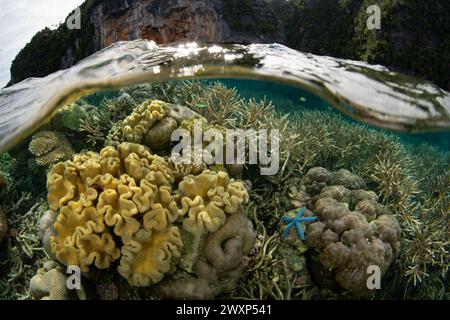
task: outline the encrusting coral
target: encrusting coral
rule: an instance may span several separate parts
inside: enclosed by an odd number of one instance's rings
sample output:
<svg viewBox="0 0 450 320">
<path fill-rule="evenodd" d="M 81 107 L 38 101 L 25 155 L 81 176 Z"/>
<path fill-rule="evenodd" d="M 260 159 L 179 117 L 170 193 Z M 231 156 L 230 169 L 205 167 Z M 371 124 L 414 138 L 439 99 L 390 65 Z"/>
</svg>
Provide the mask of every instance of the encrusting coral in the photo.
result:
<svg viewBox="0 0 450 320">
<path fill-rule="evenodd" d="M 33 135 L 32 139 L 29 145 L 29 150 L 36 158 L 36 164 L 43 166 L 55 163 L 62 160 L 66 160 L 70 159 L 75 152 L 71 144 L 64 134 L 52 131 L 42 131 Z"/>
<path fill-rule="evenodd" d="M 317 258 L 313 258 L 313 271 L 318 281 L 323 283 L 335 280 L 342 288 L 346 289 L 356 296 L 369 296 L 371 293 L 367 286 L 368 272 L 368 267 L 372 265 L 379 267 L 383 276 L 391 264 L 398 256 L 400 252 L 400 241 L 401 229 L 395 217 L 383 206 L 377 203 L 377 198 L 375 194 L 359 189 L 362 185 L 355 176 L 348 172 L 340 171 L 336 173 L 331 173 L 322 168 L 312 168 L 303 179 L 305 189 L 314 191 L 311 203 L 314 212 L 320 220 L 312 223 L 308 226 L 306 244 L 315 249 Z M 322 183 L 336 183 L 337 180 L 341 185 L 325 185 L 320 191 L 315 188 Z M 326 176 L 335 178 L 324 182 Z"/>
</svg>

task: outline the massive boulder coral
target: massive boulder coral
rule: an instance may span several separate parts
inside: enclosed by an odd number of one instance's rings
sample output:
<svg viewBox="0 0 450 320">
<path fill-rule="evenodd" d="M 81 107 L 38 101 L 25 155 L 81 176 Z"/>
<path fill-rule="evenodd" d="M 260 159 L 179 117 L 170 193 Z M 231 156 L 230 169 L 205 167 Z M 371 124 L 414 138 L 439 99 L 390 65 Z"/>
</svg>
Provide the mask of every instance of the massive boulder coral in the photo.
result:
<svg viewBox="0 0 450 320">
<path fill-rule="evenodd" d="M 176 275 L 171 278 L 164 280 L 154 288 L 153 293 L 160 298 L 179 299 L 212 299 L 221 293 L 229 292 L 234 289 L 242 273 L 246 267 L 247 261 L 247 257 L 254 245 L 256 237 L 252 224 L 244 214 L 240 213 L 236 213 L 228 217 L 224 225 L 215 232 L 208 234 L 204 241 L 204 246 L 200 253 L 198 258 L 192 268 L 193 274 Z"/>
<path fill-rule="evenodd" d="M 356 296 L 366 297 L 372 293 L 367 287 L 368 271 L 368 266 L 378 266 L 383 276 L 392 263 L 399 255 L 401 230 L 396 218 L 383 206 L 377 202 L 377 196 L 372 192 L 359 189 L 350 191 L 347 187 L 357 188 L 362 186 L 361 181 L 348 172 L 341 171 L 335 175 L 322 168 L 315 168 L 310 170 L 303 181 L 307 183 L 303 188 L 317 193 L 317 188 L 325 183 L 316 195 L 311 200 L 314 213 L 319 217 L 319 221 L 311 223 L 308 227 L 306 244 L 315 249 L 313 268 L 313 272 L 319 282 L 337 283 L 340 287 L 346 289 Z M 326 185 L 337 181 L 347 185 Z M 323 179 L 327 176 L 334 176 L 334 179 Z"/>
<path fill-rule="evenodd" d="M 190 232 L 201 232 L 205 231 L 214 232 L 218 230 L 224 223 L 228 214 L 239 212 L 242 205 L 247 202 L 249 197 L 245 186 L 241 183 L 229 178 L 228 174 L 222 171 L 216 172 L 206 170 L 197 176 L 189 175 L 182 180 L 179 185 L 177 200 L 181 205 L 181 212 L 188 215 L 183 222 L 183 227 Z"/>
<path fill-rule="evenodd" d="M 42 268 L 38 269 L 36 275 L 31 278 L 29 286 L 31 295 L 34 299 L 47 300 L 71 300 L 71 294 L 67 286 L 67 276 L 59 265 L 53 261 L 46 261 Z M 85 293 L 82 287 L 75 292 L 80 300 L 85 300 Z"/>
</svg>

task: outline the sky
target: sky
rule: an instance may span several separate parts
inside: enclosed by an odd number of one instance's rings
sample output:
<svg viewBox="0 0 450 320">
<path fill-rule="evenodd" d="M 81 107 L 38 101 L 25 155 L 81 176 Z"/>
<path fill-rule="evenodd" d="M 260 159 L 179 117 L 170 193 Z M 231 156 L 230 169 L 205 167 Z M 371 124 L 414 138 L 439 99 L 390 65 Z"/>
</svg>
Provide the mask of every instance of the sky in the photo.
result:
<svg viewBox="0 0 450 320">
<path fill-rule="evenodd" d="M 64 20 L 71 11 L 85 1 L 83 0 L 0 0 L 0 88 L 4 87 L 10 79 L 10 67 L 11 63 L 20 50 L 30 41 L 34 34 L 46 27 L 54 27 Z"/>
</svg>

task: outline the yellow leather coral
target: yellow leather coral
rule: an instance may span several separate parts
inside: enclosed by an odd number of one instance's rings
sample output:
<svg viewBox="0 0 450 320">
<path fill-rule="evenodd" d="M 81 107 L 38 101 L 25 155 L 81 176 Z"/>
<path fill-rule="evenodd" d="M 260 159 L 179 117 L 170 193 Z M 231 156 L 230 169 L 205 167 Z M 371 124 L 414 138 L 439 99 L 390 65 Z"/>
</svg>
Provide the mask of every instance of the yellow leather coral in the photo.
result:
<svg viewBox="0 0 450 320">
<path fill-rule="evenodd" d="M 163 101 L 155 100 L 149 100 L 144 102 L 135 109 L 131 115 L 126 118 L 123 122 L 122 131 L 123 136 L 126 141 L 137 143 L 141 143 L 145 135 L 152 126 L 158 121 L 164 118 L 168 113 L 168 111 Z"/>
<path fill-rule="evenodd" d="M 176 200 L 182 205 L 181 213 L 188 216 L 183 221 L 183 228 L 190 232 L 201 232 L 205 231 L 214 232 L 218 230 L 225 222 L 226 218 L 226 214 L 232 214 L 239 211 L 241 205 L 247 202 L 249 197 L 245 187 L 242 183 L 229 178 L 228 174 L 224 172 L 214 172 L 206 170 L 197 176 L 190 175 L 184 178 L 179 185 L 179 193 Z"/>
<path fill-rule="evenodd" d="M 179 258 L 182 245 L 180 233 L 177 227 L 171 226 L 167 228 L 159 231 L 149 231 L 142 229 L 132 238 L 126 242 L 122 248 L 122 258 L 118 270 L 121 275 L 126 278 L 131 285 L 138 286 L 147 286 L 157 283 L 162 280 L 164 274 L 168 272 L 173 264 L 173 258 Z"/>
<path fill-rule="evenodd" d="M 123 143 L 116 148 L 107 146 L 99 153 L 89 152 L 75 156 L 73 160 L 56 164 L 49 173 L 47 182 L 48 192 L 48 201 L 51 209 L 59 212 L 54 226 L 57 236 L 51 239 L 52 250 L 58 259 L 67 265 L 79 265 L 83 272 L 88 271 L 90 265 L 94 263 L 97 268 L 108 268 L 110 263 L 121 256 L 111 233 L 121 237 L 122 242 L 126 243 L 143 227 L 149 232 L 159 232 L 178 219 L 180 212 L 172 195 L 171 185 L 174 181 L 171 169 L 163 158 L 151 154 L 144 146 L 130 143 Z"/>
</svg>

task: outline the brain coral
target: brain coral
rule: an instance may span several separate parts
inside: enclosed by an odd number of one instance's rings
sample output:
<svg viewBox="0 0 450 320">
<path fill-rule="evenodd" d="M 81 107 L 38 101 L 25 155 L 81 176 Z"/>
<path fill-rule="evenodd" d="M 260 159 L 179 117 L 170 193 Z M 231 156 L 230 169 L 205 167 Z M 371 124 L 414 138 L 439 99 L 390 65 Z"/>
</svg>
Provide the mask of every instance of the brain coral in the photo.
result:
<svg viewBox="0 0 450 320">
<path fill-rule="evenodd" d="M 181 205 L 181 211 L 183 215 L 187 214 L 183 224 L 184 229 L 191 232 L 201 232 L 205 231 L 214 232 L 218 230 L 225 222 L 227 214 L 232 214 L 238 212 L 242 204 L 247 203 L 249 197 L 246 188 L 242 183 L 229 178 L 228 174 L 222 171 L 216 172 L 206 170 L 197 176 L 191 175 L 187 176 L 180 182 L 178 191 L 177 200 Z"/>
<path fill-rule="evenodd" d="M 313 268 L 318 281 L 324 282 L 331 278 L 343 288 L 349 291 L 356 296 L 369 296 L 371 292 L 367 287 L 367 280 L 370 275 L 367 271 L 370 265 L 378 266 L 383 276 L 391 264 L 398 256 L 400 252 L 400 240 L 401 230 L 396 219 L 387 209 L 377 202 L 377 198 L 374 193 L 363 190 L 350 190 L 340 184 L 332 186 L 322 186 L 321 192 L 312 198 L 312 204 L 315 212 L 320 220 L 309 225 L 307 231 L 307 240 L 306 244 L 316 249 L 317 259 Z M 347 172 L 340 171 L 341 178 L 333 179 L 324 179 L 323 177 L 331 176 L 323 168 L 319 169 L 315 168 L 312 172 L 307 174 L 305 190 L 316 190 L 320 184 L 328 182 L 344 181 L 347 186 L 357 187 L 362 185 L 361 181 L 352 176 Z M 319 181 L 313 180 L 314 176 L 318 177 Z"/>
<path fill-rule="evenodd" d="M 42 166 L 55 163 L 62 160 L 66 160 L 71 158 L 74 153 L 74 151 L 71 144 L 64 134 L 52 131 L 42 131 L 33 135 L 32 139 L 29 145 L 29 150 L 36 158 L 36 163 Z"/>
<path fill-rule="evenodd" d="M 179 218 L 179 211 L 172 195 L 173 176 L 169 167 L 163 158 L 152 154 L 143 146 L 130 143 L 124 143 L 116 147 L 105 147 L 99 154 L 91 152 L 76 155 L 73 160 L 59 163 L 53 166 L 48 175 L 47 183 L 49 207 L 58 212 L 54 228 L 56 235 L 50 239 L 52 251 L 60 261 L 67 265 L 72 264 L 79 265 L 83 272 L 87 272 L 92 264 L 101 269 L 109 267 L 111 262 L 120 257 L 120 250 L 112 235 L 120 236 L 123 243 L 128 244 L 142 227 L 149 232 L 162 232 Z M 153 255 L 157 259 L 163 259 L 162 255 Z M 156 266 L 161 261 L 155 261 Z"/>
</svg>

